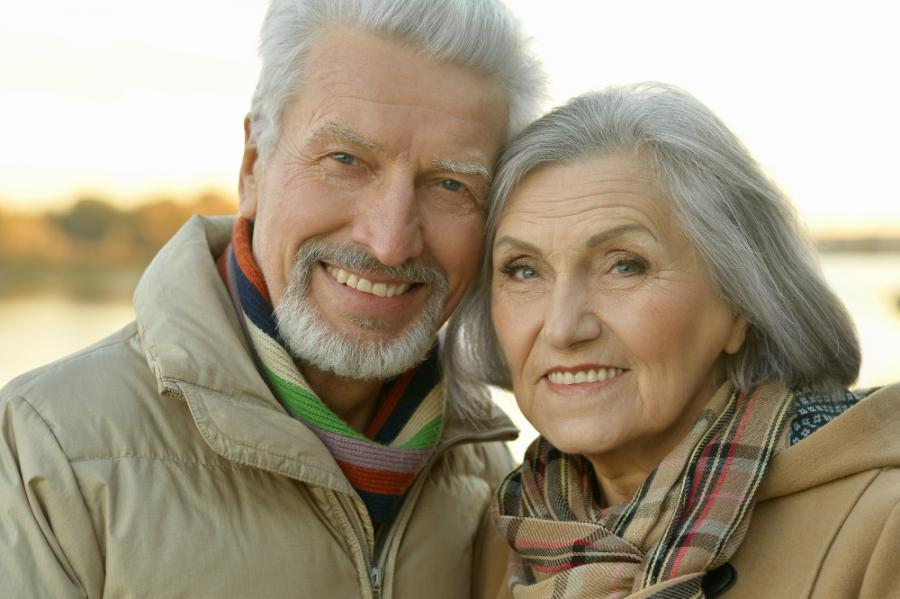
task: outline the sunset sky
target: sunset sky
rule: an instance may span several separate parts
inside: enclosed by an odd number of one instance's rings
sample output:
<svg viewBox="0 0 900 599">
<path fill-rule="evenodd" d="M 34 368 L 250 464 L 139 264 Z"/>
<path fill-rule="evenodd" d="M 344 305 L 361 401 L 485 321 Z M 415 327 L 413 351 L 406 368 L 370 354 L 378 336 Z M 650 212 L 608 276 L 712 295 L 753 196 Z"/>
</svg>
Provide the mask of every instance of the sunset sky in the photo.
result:
<svg viewBox="0 0 900 599">
<path fill-rule="evenodd" d="M 511 4 L 535 39 L 538 52 L 544 57 L 552 84 L 549 108 L 575 94 L 605 85 L 652 79 L 674 83 L 697 95 L 731 126 L 770 173 L 785 188 L 814 232 L 824 233 L 845 230 L 900 233 L 900 188 L 894 179 L 900 135 L 900 86 L 896 72 L 900 45 L 891 3 L 869 0 L 847 3 L 692 1 L 603 2 L 582 0 L 511 0 Z M 39 209 L 89 193 L 112 199 L 139 201 L 154 195 L 193 193 L 203 189 L 234 190 L 242 140 L 241 120 L 247 109 L 257 73 L 256 36 L 267 2 L 260 0 L 225 3 L 208 0 L 137 2 L 129 0 L 49 0 L 42 2 L 5 2 L 0 9 L 0 108 L 4 117 L 0 148 L 0 200 L 22 209 Z"/>
</svg>

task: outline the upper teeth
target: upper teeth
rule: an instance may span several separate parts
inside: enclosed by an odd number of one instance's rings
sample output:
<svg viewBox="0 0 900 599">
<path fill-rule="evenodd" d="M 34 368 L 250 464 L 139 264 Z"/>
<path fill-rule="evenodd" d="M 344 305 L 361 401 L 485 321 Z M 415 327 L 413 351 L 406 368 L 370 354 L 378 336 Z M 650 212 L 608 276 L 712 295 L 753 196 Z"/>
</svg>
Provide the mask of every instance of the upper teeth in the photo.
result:
<svg viewBox="0 0 900 599">
<path fill-rule="evenodd" d="M 397 284 L 375 283 L 369 280 L 334 266 L 326 265 L 327 272 L 338 282 L 354 289 L 381 297 L 391 297 L 405 293 L 412 286 L 407 283 Z"/>
<path fill-rule="evenodd" d="M 586 370 L 575 372 L 565 372 L 555 371 L 548 374 L 549 380 L 556 384 L 563 384 L 567 385 L 585 383 L 592 383 L 606 380 L 623 373 L 626 370 L 618 368 L 602 368 L 598 369 Z"/>
</svg>

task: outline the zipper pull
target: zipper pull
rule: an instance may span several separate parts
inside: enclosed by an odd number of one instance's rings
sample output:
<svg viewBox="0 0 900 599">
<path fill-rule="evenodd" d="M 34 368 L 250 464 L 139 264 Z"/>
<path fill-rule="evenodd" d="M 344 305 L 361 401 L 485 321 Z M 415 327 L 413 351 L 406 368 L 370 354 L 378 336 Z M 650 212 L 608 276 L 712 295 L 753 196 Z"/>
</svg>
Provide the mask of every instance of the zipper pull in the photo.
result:
<svg viewBox="0 0 900 599">
<path fill-rule="evenodd" d="M 382 591 L 382 572 L 380 568 L 376 565 L 371 568 L 370 577 L 373 593 L 374 599 L 380 599 Z"/>
</svg>

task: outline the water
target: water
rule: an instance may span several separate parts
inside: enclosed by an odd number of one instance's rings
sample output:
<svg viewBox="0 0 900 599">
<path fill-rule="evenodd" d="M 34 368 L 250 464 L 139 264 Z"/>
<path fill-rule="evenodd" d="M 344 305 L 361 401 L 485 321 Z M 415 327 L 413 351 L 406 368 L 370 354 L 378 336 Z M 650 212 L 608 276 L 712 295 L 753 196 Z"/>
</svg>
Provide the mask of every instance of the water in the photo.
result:
<svg viewBox="0 0 900 599">
<path fill-rule="evenodd" d="M 74 301 L 68 296 L 56 294 L 26 296 L 0 300 L 0 387 L 17 374 L 67 355 L 117 330 L 133 319 L 133 310 L 128 302 L 95 303 Z M 823 258 L 823 270 L 827 279 L 846 305 L 857 326 L 863 350 L 863 363 L 858 385 L 862 387 L 880 385 L 900 380 L 900 254 L 826 254 Z M 521 438 L 510 446 L 518 460 L 536 433 L 517 410 L 514 398 L 498 390 L 494 397 L 522 430 Z"/>
<path fill-rule="evenodd" d="M 134 319 L 134 312 L 131 304 L 123 301 L 98 303 L 75 301 L 68 296 L 55 294 L 22 296 L 0 300 L 0 386 L 18 374 L 72 353 L 96 341 L 117 330 Z"/>
</svg>

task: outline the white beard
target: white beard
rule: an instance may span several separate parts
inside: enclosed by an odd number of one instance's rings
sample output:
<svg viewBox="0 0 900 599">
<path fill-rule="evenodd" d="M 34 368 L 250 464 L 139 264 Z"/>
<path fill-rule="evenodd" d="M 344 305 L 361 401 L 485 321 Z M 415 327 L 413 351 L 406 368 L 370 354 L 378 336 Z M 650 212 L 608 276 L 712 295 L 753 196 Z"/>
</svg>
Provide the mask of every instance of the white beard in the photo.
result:
<svg viewBox="0 0 900 599">
<path fill-rule="evenodd" d="M 292 279 L 281 301 L 275 308 L 275 317 L 280 336 L 294 358 L 311 367 L 343 377 L 360 380 L 388 379 L 403 373 L 424 360 L 441 324 L 441 317 L 448 289 L 447 277 L 440 270 L 417 261 L 408 261 L 398 266 L 385 266 L 360 249 L 352 246 L 343 246 L 321 241 L 313 241 L 302 245 L 294 262 Z M 309 299 L 308 294 L 312 269 L 322 260 L 363 274 L 371 273 L 407 281 L 414 281 L 426 284 L 431 290 L 421 314 L 399 337 L 388 340 L 374 340 L 354 337 L 333 329 Z M 362 328 L 373 328 L 374 323 L 365 319 L 359 319 L 354 323 Z"/>
</svg>

